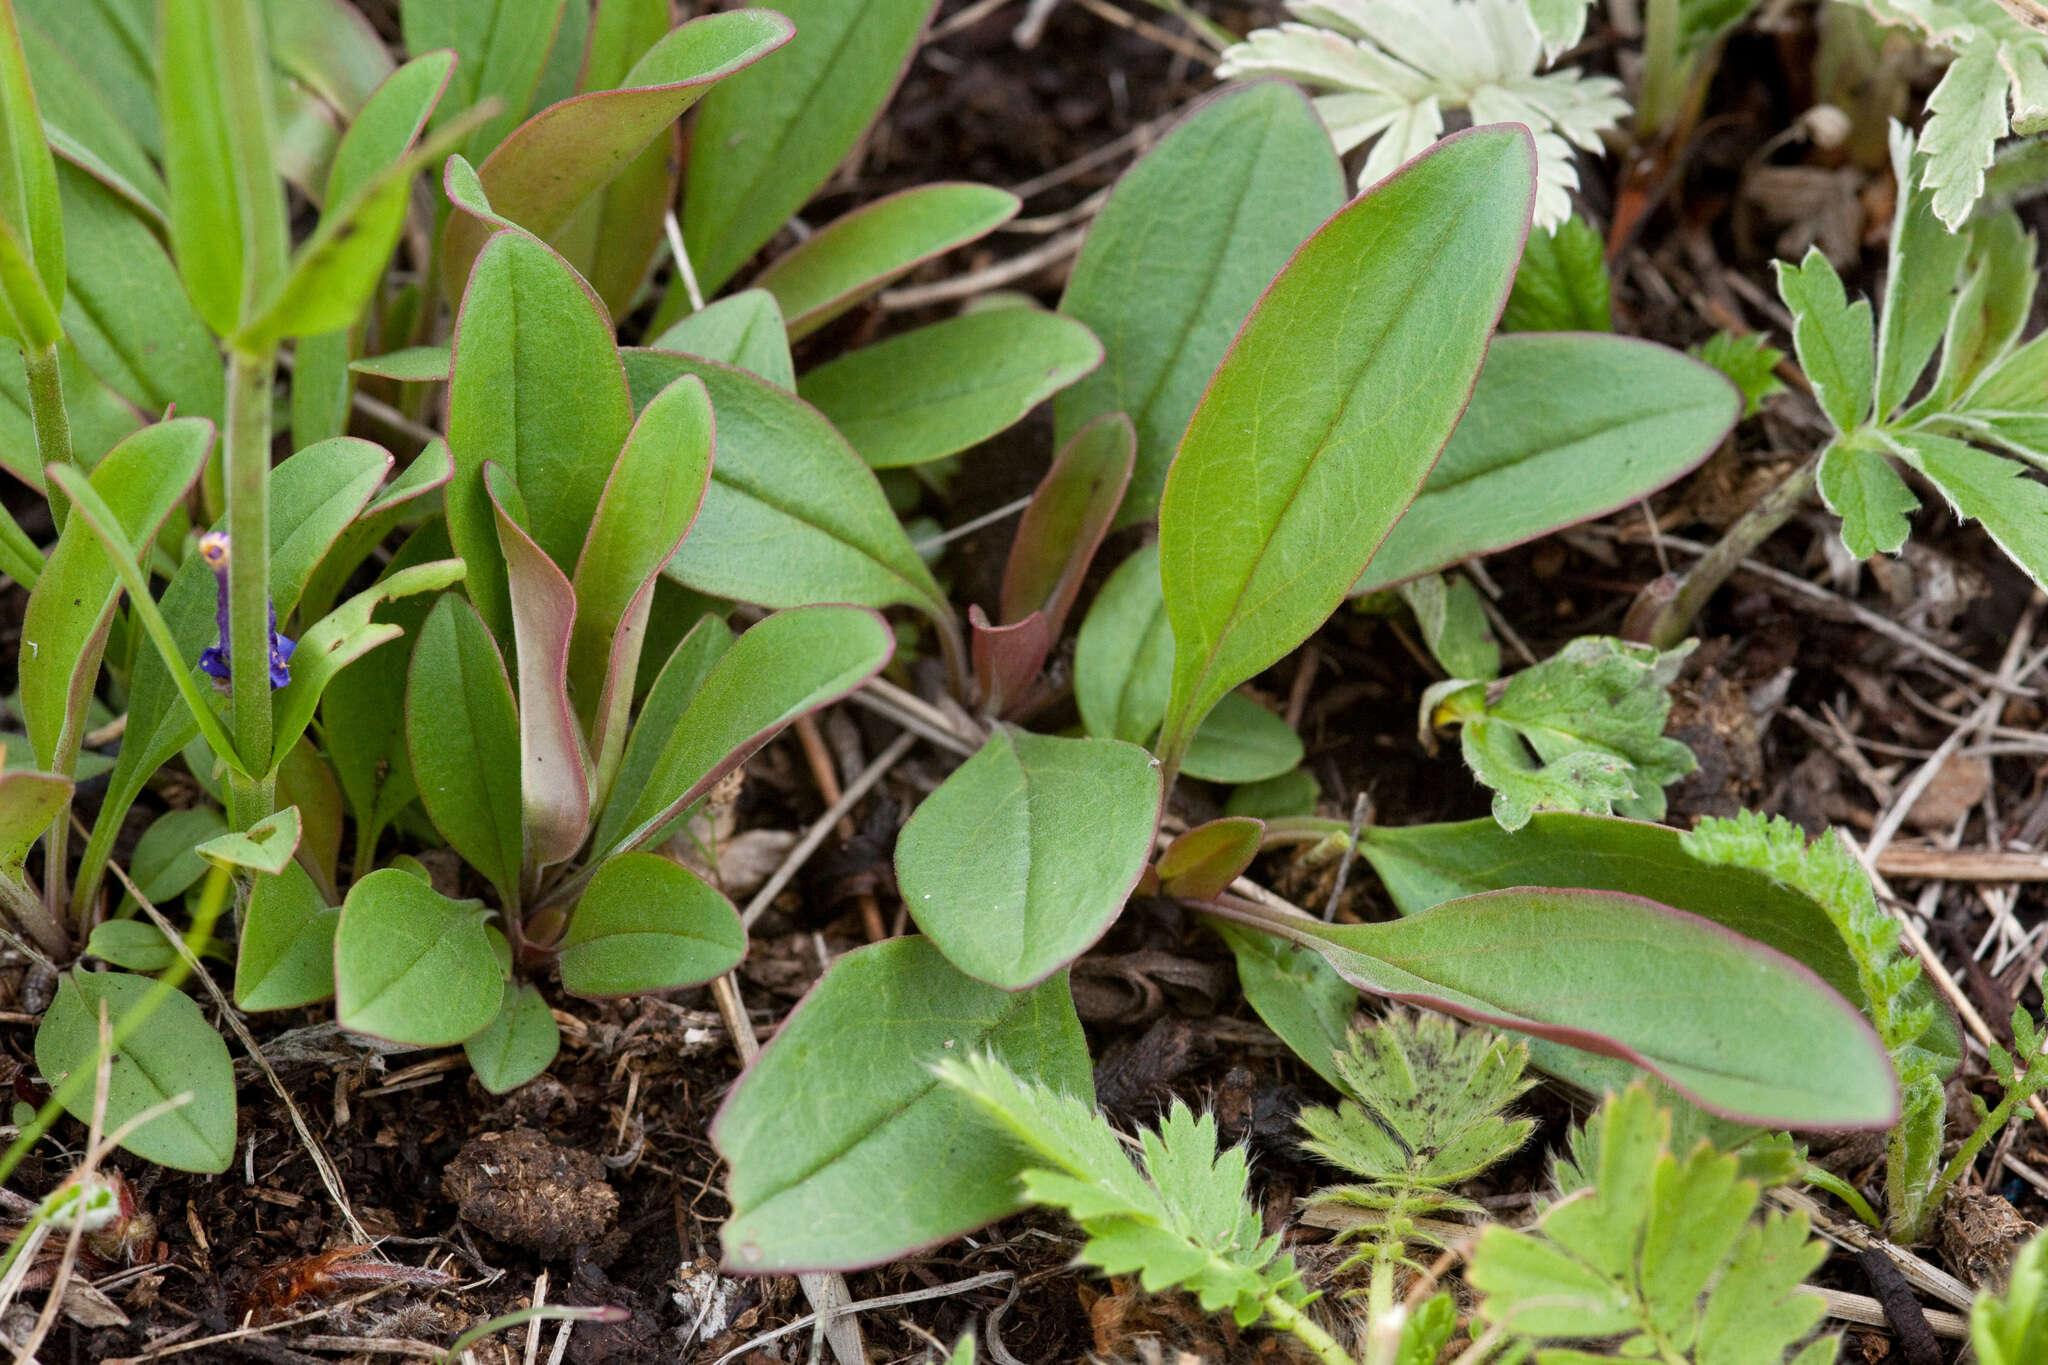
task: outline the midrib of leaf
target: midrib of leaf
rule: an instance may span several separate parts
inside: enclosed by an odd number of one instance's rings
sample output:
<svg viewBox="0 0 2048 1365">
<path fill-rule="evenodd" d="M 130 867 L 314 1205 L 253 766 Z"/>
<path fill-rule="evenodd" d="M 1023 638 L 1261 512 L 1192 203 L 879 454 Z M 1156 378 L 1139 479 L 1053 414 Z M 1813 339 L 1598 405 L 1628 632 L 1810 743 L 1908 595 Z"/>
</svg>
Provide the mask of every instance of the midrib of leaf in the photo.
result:
<svg viewBox="0 0 2048 1365">
<path fill-rule="evenodd" d="M 1245 612 L 1245 598 L 1258 574 L 1277 535 L 1297 505 L 1302 487 L 1327 450 L 1333 434 L 1343 423 L 1362 385 L 1355 381 L 1344 395 L 1336 412 L 1326 425 L 1323 436 L 1307 460 L 1303 461 L 1299 472 L 1241 579 L 1232 598 L 1227 614 L 1208 644 L 1205 661 L 1189 692 L 1189 702 L 1199 697 L 1206 687 L 1216 668 L 1222 645 L 1236 628 Z M 1429 270 L 1418 272 L 1399 298 L 1403 307 L 1392 310 L 1389 323 L 1372 343 L 1366 357 L 1356 370 L 1360 376 L 1373 367 L 1386 346 L 1406 305 L 1416 297 Z M 1431 270 L 1444 254 L 1457 231 L 1472 214 L 1474 205 L 1468 203 L 1445 227 L 1428 257 Z M 1366 566 L 1401 517 L 1398 513 L 1382 532 L 1365 561 Z M 1361 282 L 1354 273 L 1347 299 L 1346 311 L 1358 294 Z M 1201 717 L 1190 716 L 1181 722 L 1187 729 L 1190 741 Z M 1218 375 L 1228 365 L 1237 348 L 1235 342 L 1219 366 Z M 1466 387 L 1466 405 L 1477 382 L 1478 369 L 1474 370 L 1473 382 Z M 1422 473 L 1425 483 L 1430 468 L 1435 467 L 1433 461 Z M 1266 601 L 1281 594 L 1279 589 L 1261 601 Z M 1241 329 L 1237 342 L 1242 342 L 1244 333 Z M 1259 305 L 1255 305 L 1251 316 L 1256 316 Z M 1265 381 L 1262 367 L 1259 382 Z M 1482 350 L 1481 368 L 1485 357 Z M 1441 457 L 1441 445 L 1436 456 Z M 1460 404 L 1461 414 L 1465 404 Z M 1307 250 L 1307 242 L 1301 250 Z"/>
<path fill-rule="evenodd" d="M 196 1101 L 198 1093 L 189 1087 L 168 1085 L 131 1049 L 116 1054 L 132 1064 L 164 1100 L 189 1092 Z M 211 1152 L 216 1150 L 207 1135 L 188 1114 L 189 1104 L 180 1106 L 157 1118 L 154 1122 L 174 1120 L 190 1132 L 202 1149 Z"/>
<path fill-rule="evenodd" d="M 950 616 L 950 608 L 941 611 L 933 597 L 895 566 L 881 557 L 878 552 L 861 544 L 842 532 L 793 509 L 742 481 L 729 467 L 721 467 L 713 458 L 711 478 L 750 500 L 770 507 L 780 515 L 809 528 L 848 548 L 883 570 L 907 589 L 916 603 L 924 610 L 942 616 Z"/>
<path fill-rule="evenodd" d="M 1555 442 L 1523 450 L 1511 455 L 1499 462 L 1437 484 L 1426 484 L 1415 501 L 1444 494 L 1546 455 L 1554 454 L 1565 446 L 1575 445 L 1606 435 L 1624 436 L 1640 428 L 1688 416 L 1709 409 L 1707 404 L 1690 404 L 1685 407 L 1633 417 L 1617 424 L 1577 426 L 1569 435 Z"/>
<path fill-rule="evenodd" d="M 382 986 L 372 994 L 359 1001 L 355 1012 L 359 1014 L 368 1009 L 390 992 L 397 983 L 409 975 L 450 940 L 450 933 L 441 933 L 425 939 L 415 939 L 421 946 L 397 970 L 389 975 Z"/>
</svg>

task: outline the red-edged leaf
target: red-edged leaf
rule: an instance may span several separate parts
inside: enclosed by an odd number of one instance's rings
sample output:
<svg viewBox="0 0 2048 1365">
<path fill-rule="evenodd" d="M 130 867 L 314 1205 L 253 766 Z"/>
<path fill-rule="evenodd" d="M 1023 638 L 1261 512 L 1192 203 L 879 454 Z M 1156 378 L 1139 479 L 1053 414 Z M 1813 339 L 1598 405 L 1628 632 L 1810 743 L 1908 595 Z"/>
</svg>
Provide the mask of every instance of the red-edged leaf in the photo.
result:
<svg viewBox="0 0 2048 1365">
<path fill-rule="evenodd" d="M 978 604 L 969 607 L 972 663 L 982 703 L 991 713 L 1000 714 L 1020 702 L 1040 674 L 1053 641 L 1045 614 L 1035 611 L 1015 623 L 993 627 Z"/>
<path fill-rule="evenodd" d="M 1157 862 L 1157 875 L 1164 895 L 1210 900 L 1224 891 L 1249 865 L 1258 852 L 1265 828 L 1263 821 L 1248 817 L 1235 816 L 1216 819 L 1187 830 L 1171 842 Z"/>
<path fill-rule="evenodd" d="M 1003 578 L 1000 619 L 1009 624 L 1040 610 L 1046 616 L 1048 636 L 1056 641 L 1094 555 L 1113 520 L 1131 478 L 1136 455 L 1136 432 L 1129 416 L 1111 412 L 1089 422 L 1063 447 L 1021 518 Z"/>
</svg>

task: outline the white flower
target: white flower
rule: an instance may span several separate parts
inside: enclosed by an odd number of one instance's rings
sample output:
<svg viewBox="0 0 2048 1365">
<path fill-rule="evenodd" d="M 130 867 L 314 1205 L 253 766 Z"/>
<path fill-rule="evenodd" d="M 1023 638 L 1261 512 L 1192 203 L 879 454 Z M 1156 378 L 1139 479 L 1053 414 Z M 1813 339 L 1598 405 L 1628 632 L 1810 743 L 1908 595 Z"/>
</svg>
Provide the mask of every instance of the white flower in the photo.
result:
<svg viewBox="0 0 2048 1365">
<path fill-rule="evenodd" d="M 1288 77 L 1322 93 L 1314 102 L 1341 154 L 1377 138 L 1358 176 L 1359 188 L 1373 184 L 1441 136 L 1445 109 L 1466 109 L 1475 123 L 1517 122 L 1529 126 L 1539 157 L 1535 220 L 1539 227 L 1554 227 L 1572 213 L 1568 191 L 1579 184 L 1570 146 L 1600 150 L 1599 134 L 1629 112 L 1618 81 L 1565 69 L 1538 75 L 1546 49 L 1526 0 L 1289 0 L 1288 10 L 1301 22 L 1256 31 L 1223 53 L 1217 74 L 1225 78 L 1270 74 Z"/>
</svg>

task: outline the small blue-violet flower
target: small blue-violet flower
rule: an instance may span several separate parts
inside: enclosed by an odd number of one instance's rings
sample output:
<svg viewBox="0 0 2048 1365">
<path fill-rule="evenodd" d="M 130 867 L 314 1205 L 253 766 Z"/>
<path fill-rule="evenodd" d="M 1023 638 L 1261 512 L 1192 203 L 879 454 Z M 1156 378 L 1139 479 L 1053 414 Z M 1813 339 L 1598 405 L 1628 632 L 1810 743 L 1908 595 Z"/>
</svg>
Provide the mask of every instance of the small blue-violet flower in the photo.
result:
<svg viewBox="0 0 2048 1365">
<path fill-rule="evenodd" d="M 198 663 L 200 670 L 223 683 L 230 679 L 229 538 L 225 532 L 208 532 L 200 537 L 197 551 L 215 575 L 217 587 L 217 643 L 202 650 Z M 270 684 L 274 690 L 290 682 L 289 663 L 297 642 L 278 633 L 276 608 L 272 602 L 269 615 L 269 662 Z"/>
</svg>

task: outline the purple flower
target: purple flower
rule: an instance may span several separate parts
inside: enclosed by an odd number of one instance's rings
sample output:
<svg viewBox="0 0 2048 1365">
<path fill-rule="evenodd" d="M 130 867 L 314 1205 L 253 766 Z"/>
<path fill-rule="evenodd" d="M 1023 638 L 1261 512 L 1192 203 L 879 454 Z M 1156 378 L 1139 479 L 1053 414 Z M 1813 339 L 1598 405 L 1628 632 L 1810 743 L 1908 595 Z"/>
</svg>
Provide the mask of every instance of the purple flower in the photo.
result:
<svg viewBox="0 0 2048 1365">
<path fill-rule="evenodd" d="M 202 650 L 198 663 L 199 670 L 224 683 L 231 678 L 230 660 L 229 589 L 228 573 L 229 555 L 229 537 L 224 532 L 208 532 L 199 539 L 198 552 L 215 575 L 217 587 L 217 643 Z M 273 689 L 285 686 L 290 680 L 289 663 L 297 642 L 278 633 L 276 608 L 272 603 L 269 615 L 269 664 L 270 682 Z"/>
</svg>

